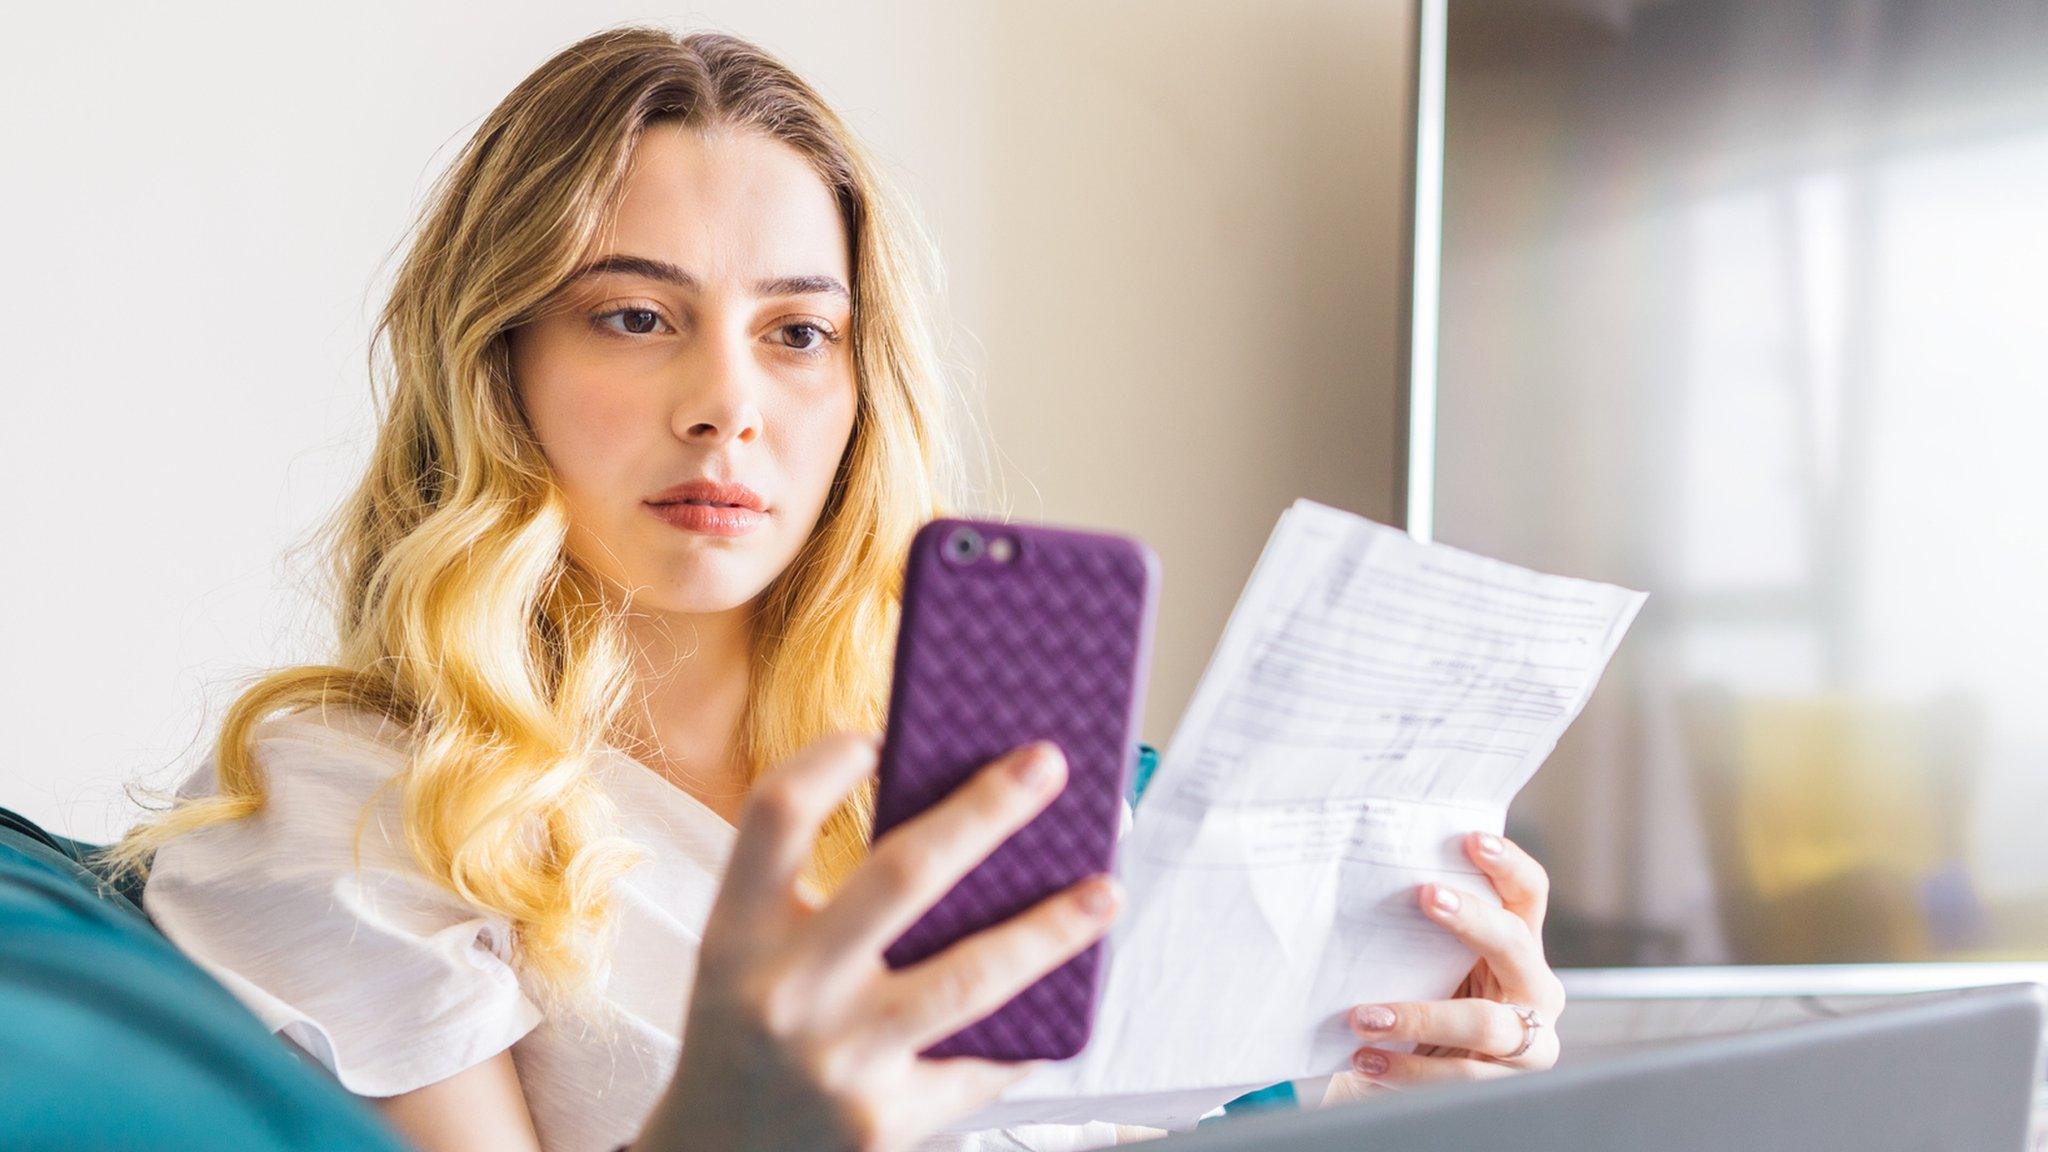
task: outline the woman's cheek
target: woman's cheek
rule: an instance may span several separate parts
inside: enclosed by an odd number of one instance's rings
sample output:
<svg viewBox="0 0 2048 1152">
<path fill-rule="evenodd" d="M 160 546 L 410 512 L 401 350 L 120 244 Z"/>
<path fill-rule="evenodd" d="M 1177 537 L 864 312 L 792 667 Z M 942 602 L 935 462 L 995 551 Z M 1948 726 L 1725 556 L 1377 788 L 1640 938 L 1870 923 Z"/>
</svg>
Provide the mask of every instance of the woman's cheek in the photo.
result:
<svg viewBox="0 0 2048 1152">
<path fill-rule="evenodd" d="M 663 389 L 638 385 L 616 374 L 595 373 L 577 379 L 565 390 L 563 420 L 576 429 L 576 439 L 587 448 L 598 448 L 661 434 L 667 430 L 668 418 L 661 402 Z"/>
<path fill-rule="evenodd" d="M 843 389 L 819 398 L 815 393 L 788 405 L 778 419 L 770 414 L 770 435 L 783 441 L 777 453 L 785 476 L 796 482 L 804 493 L 807 511 L 813 516 L 822 509 L 844 452 L 848 448 L 855 416 L 856 400 L 850 380 Z"/>
<path fill-rule="evenodd" d="M 566 328 L 566 319 L 520 329 L 511 343 L 511 364 L 521 401 L 539 441 L 563 481 L 588 473 L 590 463 L 616 456 L 622 434 L 639 423 L 638 437 L 648 435 L 647 422 L 663 419 L 651 402 L 658 392 L 633 384 L 620 364 L 607 364 L 604 358 L 592 355 Z"/>
</svg>

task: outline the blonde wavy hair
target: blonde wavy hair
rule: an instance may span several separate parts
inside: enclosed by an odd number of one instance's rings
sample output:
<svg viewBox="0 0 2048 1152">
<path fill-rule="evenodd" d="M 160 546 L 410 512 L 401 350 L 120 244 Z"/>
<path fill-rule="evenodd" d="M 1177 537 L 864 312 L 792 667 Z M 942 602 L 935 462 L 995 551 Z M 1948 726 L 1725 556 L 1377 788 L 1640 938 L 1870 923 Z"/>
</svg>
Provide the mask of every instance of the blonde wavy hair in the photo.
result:
<svg viewBox="0 0 2048 1152">
<path fill-rule="evenodd" d="M 963 491 L 928 313 L 938 284 L 931 248 L 846 125 L 802 79 L 762 49 L 730 36 L 627 25 L 591 35 L 548 59 L 494 108 L 430 192 L 371 338 L 379 429 L 367 473 L 320 535 L 331 560 L 338 642 L 333 662 L 265 672 L 228 706 L 215 750 L 217 794 L 185 798 L 145 818 L 110 851 L 113 864 L 140 874 L 165 842 L 261 811 L 266 787 L 251 747 L 252 730 L 277 711 L 347 705 L 390 718 L 410 734 L 407 766 L 396 777 L 406 848 L 432 879 L 513 926 L 515 959 L 549 1000 L 579 1002 L 609 968 L 613 883 L 639 859 L 589 766 L 622 733 L 635 673 L 619 607 L 564 549 L 568 509 L 516 401 L 508 368 L 507 334 L 538 314 L 609 231 L 637 139 L 653 124 L 751 129 L 786 143 L 806 158 L 837 199 L 852 252 L 857 411 L 850 440 L 813 534 L 760 597 L 739 751 L 751 778 L 828 730 L 882 728 L 903 561 L 912 533 Z M 807 880 L 828 893 L 864 857 L 873 801 L 867 784 L 833 815 L 818 840 Z"/>
</svg>

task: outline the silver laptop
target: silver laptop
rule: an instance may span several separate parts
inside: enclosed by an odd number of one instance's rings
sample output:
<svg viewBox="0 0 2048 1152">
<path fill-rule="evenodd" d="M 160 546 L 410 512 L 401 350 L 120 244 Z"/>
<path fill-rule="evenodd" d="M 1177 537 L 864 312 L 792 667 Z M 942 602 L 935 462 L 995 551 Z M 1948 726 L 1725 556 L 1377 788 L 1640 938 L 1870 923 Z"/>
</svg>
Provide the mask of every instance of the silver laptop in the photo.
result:
<svg viewBox="0 0 2048 1152">
<path fill-rule="evenodd" d="M 1161 1152 L 1763 1152 L 2018 1152 L 2029 1147 L 2031 1112 L 2041 1075 L 2044 999 L 2040 985 L 2019 984 L 1969 990 L 1827 1019 L 1735 1035 L 1665 1044 L 1590 1063 L 1482 1083 L 1412 1090 L 1330 1108 L 1229 1119 L 1146 1145 Z"/>
</svg>

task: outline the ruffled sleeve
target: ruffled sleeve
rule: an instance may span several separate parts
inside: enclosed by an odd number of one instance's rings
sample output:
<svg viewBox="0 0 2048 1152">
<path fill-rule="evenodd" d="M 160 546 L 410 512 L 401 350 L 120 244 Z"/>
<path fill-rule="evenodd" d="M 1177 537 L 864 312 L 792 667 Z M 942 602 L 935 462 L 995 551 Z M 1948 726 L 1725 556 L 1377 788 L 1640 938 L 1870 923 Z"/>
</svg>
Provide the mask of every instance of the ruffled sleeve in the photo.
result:
<svg viewBox="0 0 2048 1152">
<path fill-rule="evenodd" d="M 351 1092 L 374 1097 L 397 1095 L 444 1079 L 502 1052 L 538 1024 L 543 1014 L 524 992 L 509 962 L 510 927 L 434 883 L 412 863 L 400 836 L 396 788 L 377 789 L 403 766 L 405 754 L 374 726 L 293 715 L 268 719 L 255 730 L 254 753 L 266 780 L 266 805 L 259 814 L 178 838 L 158 850 L 144 893 L 144 909 L 171 940 L 247 1005 L 267 1025 L 319 1061 Z M 179 790 L 182 795 L 211 793 L 216 785 L 210 757 Z M 362 828 L 360 868 L 355 857 L 357 820 L 375 796 L 377 808 Z"/>
</svg>

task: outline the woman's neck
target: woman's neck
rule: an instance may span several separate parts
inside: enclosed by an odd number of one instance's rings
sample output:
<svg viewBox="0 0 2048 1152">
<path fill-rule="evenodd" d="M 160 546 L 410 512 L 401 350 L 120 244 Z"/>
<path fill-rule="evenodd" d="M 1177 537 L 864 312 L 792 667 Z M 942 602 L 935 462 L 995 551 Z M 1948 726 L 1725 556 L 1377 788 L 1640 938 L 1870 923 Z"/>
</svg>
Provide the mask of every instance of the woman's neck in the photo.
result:
<svg viewBox="0 0 2048 1152">
<path fill-rule="evenodd" d="M 734 823 L 749 783 L 736 746 L 751 674 L 751 605 L 720 613 L 688 615 L 634 613 L 627 617 L 639 685 L 635 707 L 629 716 L 626 751 Z"/>
</svg>

